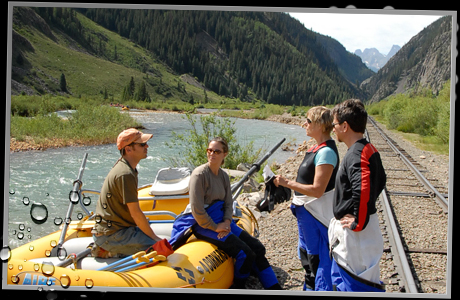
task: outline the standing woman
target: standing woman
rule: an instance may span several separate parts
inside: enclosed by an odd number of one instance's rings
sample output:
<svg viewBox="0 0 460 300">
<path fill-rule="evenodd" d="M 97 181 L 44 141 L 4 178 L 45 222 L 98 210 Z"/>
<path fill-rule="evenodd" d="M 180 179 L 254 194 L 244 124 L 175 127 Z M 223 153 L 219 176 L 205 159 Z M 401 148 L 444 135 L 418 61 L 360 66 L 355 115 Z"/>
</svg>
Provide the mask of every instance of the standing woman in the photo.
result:
<svg viewBox="0 0 460 300">
<path fill-rule="evenodd" d="M 251 270 L 255 271 L 265 289 L 281 289 L 275 274 L 265 256 L 265 247 L 255 238 L 232 222 L 233 210 L 233 202 L 229 177 L 221 168 L 228 153 L 228 144 L 224 139 L 217 137 L 210 141 L 207 150 L 207 156 L 208 162 L 194 169 L 191 175 L 189 190 L 190 202 L 182 216 L 175 220 L 172 237 L 179 231 L 183 231 L 185 227 L 192 227 L 192 231 L 197 238 L 212 243 L 235 259 L 234 288 L 244 288 L 246 280 L 249 276 Z"/>
<path fill-rule="evenodd" d="M 292 181 L 277 175 L 274 181 L 276 186 L 281 185 L 295 191 L 291 206 L 291 210 L 297 219 L 299 234 L 299 256 L 306 273 L 305 278 L 304 290 L 332 291 L 331 272 L 331 260 L 329 256 L 328 237 L 328 226 L 333 214 L 332 209 L 333 191 L 335 184 L 335 179 L 339 164 L 339 156 L 335 141 L 331 138 L 332 124 L 333 119 L 330 110 L 323 106 L 318 106 L 310 109 L 307 114 L 307 121 L 301 126 L 306 128 L 306 134 L 315 140 L 317 144 L 308 150 L 299 168 L 296 180 Z"/>
</svg>

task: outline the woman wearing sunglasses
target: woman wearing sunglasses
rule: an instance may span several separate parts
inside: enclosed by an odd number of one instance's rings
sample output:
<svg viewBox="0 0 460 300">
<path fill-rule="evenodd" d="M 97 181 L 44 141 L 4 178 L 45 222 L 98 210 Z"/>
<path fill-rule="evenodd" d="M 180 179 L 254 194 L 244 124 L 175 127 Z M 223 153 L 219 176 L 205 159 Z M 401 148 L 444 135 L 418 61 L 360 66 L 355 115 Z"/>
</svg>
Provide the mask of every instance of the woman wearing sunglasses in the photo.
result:
<svg viewBox="0 0 460 300">
<path fill-rule="evenodd" d="M 294 196 L 291 206 L 291 210 L 297 219 L 299 236 L 298 249 L 299 256 L 306 273 L 305 278 L 304 290 L 332 290 L 331 273 L 331 260 L 329 256 L 328 235 L 328 225 L 333 216 L 332 208 L 333 192 L 336 174 L 339 166 L 339 156 L 335 141 L 331 138 L 330 134 L 333 128 L 332 123 L 333 119 L 330 110 L 322 106 L 317 106 L 310 109 L 307 113 L 307 121 L 302 125 L 306 130 L 306 134 L 316 141 L 316 145 L 309 149 L 299 167 L 296 180 L 288 180 L 278 174 L 273 182 L 276 186 L 280 185 L 294 190 Z"/>
<path fill-rule="evenodd" d="M 207 162 L 192 171 L 189 187 L 190 203 L 178 221 L 176 218 L 174 231 L 182 231 L 185 223 L 192 227 L 192 231 L 197 238 L 212 243 L 235 259 L 235 268 L 233 288 L 245 288 L 245 283 L 251 271 L 255 271 L 265 289 L 281 289 L 277 279 L 265 255 L 265 247 L 255 238 L 232 222 L 233 210 L 233 203 L 229 175 L 221 169 L 228 152 L 228 144 L 224 139 L 217 137 L 210 141 L 207 150 Z"/>
</svg>

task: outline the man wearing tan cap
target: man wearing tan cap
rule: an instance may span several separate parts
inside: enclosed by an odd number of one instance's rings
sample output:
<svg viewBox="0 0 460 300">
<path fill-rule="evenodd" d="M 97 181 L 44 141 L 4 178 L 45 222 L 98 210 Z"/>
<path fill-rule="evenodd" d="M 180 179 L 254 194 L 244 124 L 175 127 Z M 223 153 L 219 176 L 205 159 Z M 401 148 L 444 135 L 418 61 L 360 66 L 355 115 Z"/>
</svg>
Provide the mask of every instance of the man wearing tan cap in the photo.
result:
<svg viewBox="0 0 460 300">
<path fill-rule="evenodd" d="M 93 235 L 96 245 L 92 252 L 93 256 L 102 257 L 120 257 L 127 256 L 146 249 L 161 240 L 153 231 L 139 205 L 137 189 L 138 187 L 138 172 L 136 168 L 140 160 L 146 158 L 148 146 L 146 142 L 152 138 L 152 134 L 145 134 L 134 128 L 129 128 L 120 133 L 117 139 L 117 147 L 120 152 L 121 156 L 108 174 L 103 184 L 96 208 L 96 223 L 93 229 Z"/>
</svg>

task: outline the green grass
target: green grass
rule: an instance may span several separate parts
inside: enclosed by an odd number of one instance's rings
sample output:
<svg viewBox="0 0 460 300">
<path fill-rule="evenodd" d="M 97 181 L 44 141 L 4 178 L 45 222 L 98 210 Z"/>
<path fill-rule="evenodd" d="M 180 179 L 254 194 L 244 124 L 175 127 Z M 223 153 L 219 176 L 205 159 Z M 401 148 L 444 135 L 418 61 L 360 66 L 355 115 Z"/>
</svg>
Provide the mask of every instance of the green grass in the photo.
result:
<svg viewBox="0 0 460 300">
<path fill-rule="evenodd" d="M 448 81 L 438 95 L 434 97 L 430 90 L 424 90 L 420 92 L 407 95 L 403 94 L 399 94 L 388 98 L 379 102 L 368 105 L 367 110 L 370 115 L 373 115 L 376 120 L 386 125 L 388 129 L 396 131 L 406 139 L 412 142 L 417 148 L 445 155 L 449 155 L 450 111 L 450 81 Z"/>
<path fill-rule="evenodd" d="M 33 117 L 25 117 L 15 115 L 11 116 L 11 127 L 10 136 L 19 141 L 24 141 L 32 138 L 35 143 L 44 146 L 52 146 L 54 142 L 60 145 L 85 144 L 91 144 L 114 143 L 120 131 L 130 127 L 137 127 L 142 126 L 133 119 L 127 114 L 122 113 L 116 108 L 105 105 L 95 105 L 83 101 L 76 106 L 77 111 L 71 115 L 68 119 L 61 119 L 56 113 L 38 114 Z"/>
<path fill-rule="evenodd" d="M 68 90 L 73 97 L 90 97 L 103 99 L 103 95 L 106 90 L 110 101 L 122 103 L 121 96 L 124 88 L 133 77 L 136 87 L 144 80 L 148 92 L 153 102 L 189 102 L 192 97 L 195 103 L 204 102 L 204 90 L 182 81 L 179 75 L 174 73 L 166 66 L 157 60 L 150 52 L 128 40 L 92 22 L 80 13 L 75 13 L 83 26 L 86 38 L 93 40 L 93 47 L 103 46 L 103 51 L 96 50 L 97 54 L 91 54 L 80 46 L 58 31 L 52 30 L 56 40 L 51 39 L 33 27 L 23 26 L 14 26 L 16 31 L 29 41 L 33 47 L 34 51 L 24 51 L 29 74 L 20 77 L 19 81 L 30 86 L 41 95 L 47 94 L 49 90 L 54 93 L 59 90 L 59 79 L 61 74 L 65 74 Z M 209 103 L 220 103 L 228 100 L 212 92 L 208 91 L 207 95 Z M 118 54 L 115 60 L 115 46 Z M 103 42 L 99 43 L 101 36 Z"/>
</svg>

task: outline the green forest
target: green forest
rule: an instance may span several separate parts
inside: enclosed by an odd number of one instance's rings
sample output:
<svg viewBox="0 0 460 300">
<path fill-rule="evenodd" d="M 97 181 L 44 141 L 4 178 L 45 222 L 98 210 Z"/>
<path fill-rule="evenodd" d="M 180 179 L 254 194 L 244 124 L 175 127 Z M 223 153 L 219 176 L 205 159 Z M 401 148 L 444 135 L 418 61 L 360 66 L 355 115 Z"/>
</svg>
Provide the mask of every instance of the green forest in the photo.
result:
<svg viewBox="0 0 460 300">
<path fill-rule="evenodd" d="M 102 36 L 86 30 L 75 15 L 77 11 L 85 15 L 102 26 L 126 38 L 149 51 L 171 68 L 176 74 L 190 74 L 209 89 L 222 96 L 249 101 L 248 91 L 269 104 L 290 105 L 308 105 L 333 104 L 351 97 L 359 97 L 363 94 L 343 77 L 323 46 L 317 40 L 317 34 L 304 28 L 302 24 L 284 13 L 242 12 L 146 10 L 126 9 L 74 9 L 41 7 L 35 9 L 42 18 L 70 35 L 90 52 L 113 62 L 121 60 L 116 45 L 112 45 Z M 142 72 L 155 71 L 141 60 L 133 61 L 133 66 Z"/>
</svg>

